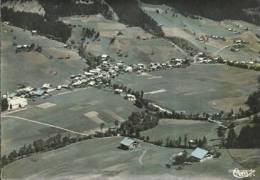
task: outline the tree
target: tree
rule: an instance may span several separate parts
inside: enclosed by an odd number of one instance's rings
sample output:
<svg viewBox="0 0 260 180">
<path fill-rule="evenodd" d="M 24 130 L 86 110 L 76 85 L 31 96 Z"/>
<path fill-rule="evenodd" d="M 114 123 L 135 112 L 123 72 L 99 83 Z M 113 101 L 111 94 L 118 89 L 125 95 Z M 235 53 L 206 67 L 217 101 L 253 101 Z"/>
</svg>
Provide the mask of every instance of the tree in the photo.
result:
<svg viewBox="0 0 260 180">
<path fill-rule="evenodd" d="M 186 133 L 184 136 L 184 143 L 185 147 L 187 147 L 188 137 Z"/>
<path fill-rule="evenodd" d="M 116 120 L 114 122 L 115 127 L 118 127 L 119 126 L 119 122 L 120 121 Z"/>
<path fill-rule="evenodd" d="M 149 136 L 146 136 L 146 142 L 149 142 L 150 138 Z"/>
<path fill-rule="evenodd" d="M 1 163 L 3 167 L 4 166 L 8 164 L 8 160 L 5 154 L 1 159 Z"/>
<path fill-rule="evenodd" d="M 233 128 L 229 130 L 227 138 L 226 147 L 228 148 L 232 148 L 236 147 L 237 143 L 237 136 L 234 130 L 234 128 Z"/>
<path fill-rule="evenodd" d="M 105 125 L 106 124 L 102 123 L 100 125 L 101 132 L 102 131 Z"/>
<path fill-rule="evenodd" d="M 245 126 L 242 128 L 238 137 L 238 143 L 239 147 L 246 148 L 250 147 L 251 141 L 252 143 L 252 139 L 253 137 L 251 136 L 252 132 L 251 134 L 251 129 L 249 125 L 248 125 L 246 126 Z"/>
<path fill-rule="evenodd" d="M 182 142 L 181 136 L 179 136 L 177 144 L 179 146 L 181 146 L 181 142 Z"/>
<path fill-rule="evenodd" d="M 33 144 L 34 148 L 36 152 L 42 151 L 44 148 L 44 141 L 41 139 L 34 141 Z"/>
<path fill-rule="evenodd" d="M 2 111 L 6 111 L 8 108 L 8 103 L 7 98 L 2 98 L 1 101 L 1 109 Z"/>
<path fill-rule="evenodd" d="M 10 162 L 11 162 L 15 160 L 18 155 L 16 151 L 17 150 L 13 150 L 8 156 L 9 163 Z"/>
<path fill-rule="evenodd" d="M 137 129 L 135 132 L 135 135 L 138 139 L 140 136 L 140 130 Z"/>
<path fill-rule="evenodd" d="M 204 136 L 202 142 L 202 146 L 206 146 L 207 144 L 207 140 L 206 136 Z"/>
<path fill-rule="evenodd" d="M 143 100 L 144 93 L 143 89 L 142 91 L 141 89 L 141 97 Z"/>
</svg>

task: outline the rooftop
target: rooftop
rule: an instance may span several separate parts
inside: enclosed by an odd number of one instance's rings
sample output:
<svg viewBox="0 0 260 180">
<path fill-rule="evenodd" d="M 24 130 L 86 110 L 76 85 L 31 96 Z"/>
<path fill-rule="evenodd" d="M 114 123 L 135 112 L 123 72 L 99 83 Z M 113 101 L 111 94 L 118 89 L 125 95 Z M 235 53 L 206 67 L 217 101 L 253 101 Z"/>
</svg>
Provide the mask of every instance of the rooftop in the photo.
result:
<svg viewBox="0 0 260 180">
<path fill-rule="evenodd" d="M 129 146 L 135 142 L 133 139 L 126 137 L 119 143 L 126 146 Z"/>
<path fill-rule="evenodd" d="M 202 159 L 207 155 L 208 151 L 200 148 L 196 148 L 191 154 L 191 156 L 199 159 Z"/>
</svg>

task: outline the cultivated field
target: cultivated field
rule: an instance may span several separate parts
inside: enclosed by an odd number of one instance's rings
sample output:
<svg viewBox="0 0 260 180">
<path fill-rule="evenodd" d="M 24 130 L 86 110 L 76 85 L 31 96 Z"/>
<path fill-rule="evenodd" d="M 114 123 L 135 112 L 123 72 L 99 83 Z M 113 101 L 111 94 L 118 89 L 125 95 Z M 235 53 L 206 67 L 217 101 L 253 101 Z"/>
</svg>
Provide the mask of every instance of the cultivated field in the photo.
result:
<svg viewBox="0 0 260 180">
<path fill-rule="evenodd" d="M 169 71 L 165 71 L 146 73 L 140 75 L 132 74 L 125 74 L 120 76 L 115 82 L 124 84 L 135 90 L 144 90 L 146 98 L 153 100 L 164 106 L 177 110 L 184 110 L 188 112 L 213 112 L 220 110 L 228 111 L 232 109 L 237 110 L 241 107 L 245 107 L 244 102 L 249 94 L 257 89 L 257 79 L 258 73 L 253 71 L 230 67 L 223 65 L 193 65 L 184 69 L 176 69 Z M 226 105 L 227 98 L 233 99 Z"/>
<path fill-rule="evenodd" d="M 106 128 L 114 125 L 115 120 L 126 121 L 131 112 L 139 110 L 136 107 L 121 97 L 102 90 L 93 89 L 81 89 L 64 94 L 54 96 L 45 100 L 36 100 L 37 103 L 33 105 L 26 110 L 10 114 L 2 114 L 2 153 L 5 154 L 26 144 L 28 144 L 40 138 L 47 138 L 58 133 L 67 133 L 74 134 L 74 133 L 51 127 L 45 124 L 37 124 L 37 122 L 58 126 L 73 131 L 86 134 L 93 133 L 96 131 L 100 131 L 100 124 L 104 122 Z M 36 123 L 30 121 L 26 121 L 26 119 L 36 121 Z M 26 118 L 24 120 L 18 118 Z"/>
</svg>

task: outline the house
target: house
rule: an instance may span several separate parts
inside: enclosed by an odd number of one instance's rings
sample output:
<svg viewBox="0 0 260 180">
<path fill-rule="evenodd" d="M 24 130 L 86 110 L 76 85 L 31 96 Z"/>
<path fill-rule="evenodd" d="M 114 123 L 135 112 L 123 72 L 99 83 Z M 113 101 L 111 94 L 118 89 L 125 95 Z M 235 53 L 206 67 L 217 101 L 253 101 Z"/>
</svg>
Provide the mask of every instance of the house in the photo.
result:
<svg viewBox="0 0 260 180">
<path fill-rule="evenodd" d="M 14 97 L 10 98 L 12 97 L 7 98 L 8 104 L 8 110 L 12 110 L 16 109 L 23 108 L 28 105 L 28 102 L 26 98 L 18 97 L 16 96 Z"/>
<path fill-rule="evenodd" d="M 92 69 L 88 72 L 93 74 L 96 75 L 101 72 L 101 69 L 99 68 L 95 68 L 97 69 Z"/>
<path fill-rule="evenodd" d="M 120 148 L 126 150 L 132 150 L 136 148 L 136 146 L 137 148 L 139 143 L 136 141 L 130 138 L 126 137 L 120 142 Z"/>
<path fill-rule="evenodd" d="M 94 81 L 90 81 L 88 84 L 88 85 L 93 86 L 97 83 Z"/>
<path fill-rule="evenodd" d="M 37 30 L 33 30 L 31 31 L 32 35 L 36 35 L 37 34 Z"/>
<path fill-rule="evenodd" d="M 191 160 L 196 161 L 200 161 L 206 157 L 206 156 L 209 152 L 207 150 L 203 149 L 197 147 L 191 154 Z"/>
<path fill-rule="evenodd" d="M 41 96 L 45 94 L 45 91 L 41 89 L 38 89 L 32 93 L 37 96 Z"/>
<path fill-rule="evenodd" d="M 56 88 L 57 90 L 61 90 L 62 88 L 61 84 L 60 86 L 59 84 Z"/>
<path fill-rule="evenodd" d="M 107 54 L 103 54 L 102 56 L 101 54 L 101 60 L 103 61 L 107 60 L 109 56 Z"/>
<path fill-rule="evenodd" d="M 137 101 L 136 100 L 136 97 L 135 96 L 131 94 L 127 94 L 126 97 L 127 100 L 133 102 Z"/>
<path fill-rule="evenodd" d="M 189 140 L 188 143 L 190 148 L 194 148 L 197 147 L 197 142 L 194 140 Z"/>
<path fill-rule="evenodd" d="M 85 75 L 89 77 L 94 75 L 94 73 L 86 72 L 84 72 L 84 76 Z"/>
<path fill-rule="evenodd" d="M 120 94 L 124 91 L 121 89 L 115 89 L 114 92 L 116 94 Z"/>
<path fill-rule="evenodd" d="M 42 85 L 42 88 L 47 89 L 51 88 L 51 85 L 47 83 L 46 83 Z"/>
</svg>

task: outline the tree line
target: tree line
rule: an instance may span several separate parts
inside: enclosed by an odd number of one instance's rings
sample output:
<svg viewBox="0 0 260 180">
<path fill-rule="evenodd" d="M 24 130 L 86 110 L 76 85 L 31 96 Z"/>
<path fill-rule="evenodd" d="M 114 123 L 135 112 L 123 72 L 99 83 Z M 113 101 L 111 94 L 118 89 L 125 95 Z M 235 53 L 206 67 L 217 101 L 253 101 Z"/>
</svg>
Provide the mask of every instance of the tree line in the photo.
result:
<svg viewBox="0 0 260 180">
<path fill-rule="evenodd" d="M 199 147 L 203 148 L 207 146 L 207 143 L 208 141 L 205 135 L 203 138 L 195 138 L 191 140 L 193 141 L 189 141 L 188 136 L 186 133 L 183 137 L 183 139 L 180 135 L 178 138 L 174 137 L 176 138 L 167 137 L 166 139 L 152 140 L 151 141 L 150 136 L 143 136 L 139 138 L 143 140 L 146 142 L 159 146 L 161 146 L 173 148 L 178 148 L 193 149 L 197 147 Z"/>
<path fill-rule="evenodd" d="M 2 9 L 1 7 L 2 13 L 2 17 L 4 21 L 8 21 L 15 26 L 20 27 L 24 29 L 31 30 L 37 30 L 39 34 L 43 35 L 49 38 L 57 40 L 57 41 L 66 42 L 67 40 L 71 35 L 71 28 L 67 25 L 62 22 L 55 19 L 49 20 L 48 21 L 42 16 L 34 13 L 20 12 L 15 12 L 14 10 L 4 7 Z"/>
<path fill-rule="evenodd" d="M 250 94 L 247 100 L 247 102 L 246 102 L 250 109 L 252 113 L 256 113 L 260 112 L 260 77 L 259 75 L 258 80 L 259 86 L 257 91 L 253 92 L 251 95 Z"/>
<path fill-rule="evenodd" d="M 227 136 L 226 141 L 224 144 L 226 148 L 260 148 L 260 132 L 259 134 L 260 128 L 260 115 L 256 115 L 253 117 L 253 121 L 250 124 L 243 126 L 239 133 L 236 133 L 234 124 L 229 130 Z"/>
</svg>

